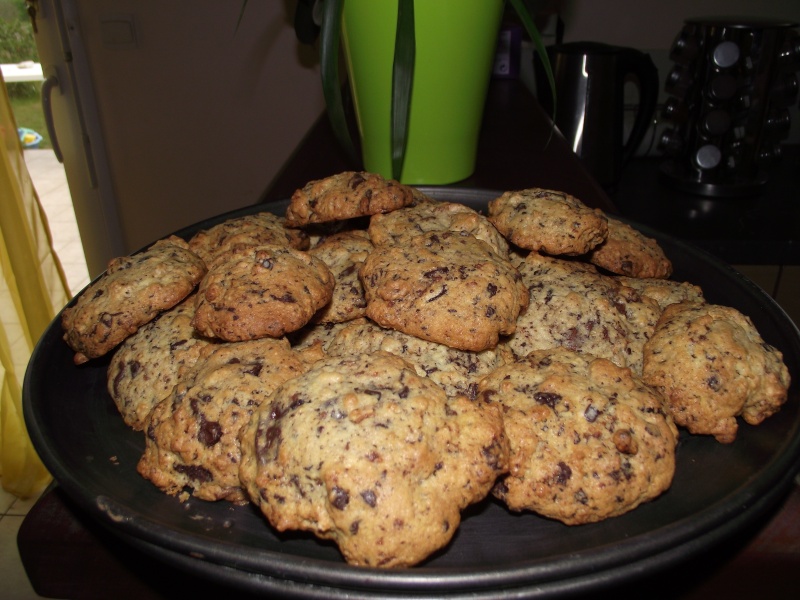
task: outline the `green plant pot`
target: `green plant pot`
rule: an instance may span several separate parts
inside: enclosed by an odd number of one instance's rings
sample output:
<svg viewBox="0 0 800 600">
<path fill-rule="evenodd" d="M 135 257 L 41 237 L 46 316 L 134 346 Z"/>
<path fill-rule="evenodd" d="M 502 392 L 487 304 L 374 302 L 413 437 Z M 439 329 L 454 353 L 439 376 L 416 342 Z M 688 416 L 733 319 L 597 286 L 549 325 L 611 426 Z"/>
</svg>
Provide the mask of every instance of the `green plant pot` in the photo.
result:
<svg viewBox="0 0 800 600">
<path fill-rule="evenodd" d="M 416 57 L 411 99 L 406 155 L 400 180 L 404 183 L 437 185 L 452 183 L 469 177 L 474 170 L 479 131 L 504 7 L 504 0 L 414 0 Z M 342 30 L 345 53 L 361 142 L 365 170 L 391 178 L 391 118 L 392 72 L 398 4 L 398 0 L 347 0 L 344 4 Z"/>
</svg>

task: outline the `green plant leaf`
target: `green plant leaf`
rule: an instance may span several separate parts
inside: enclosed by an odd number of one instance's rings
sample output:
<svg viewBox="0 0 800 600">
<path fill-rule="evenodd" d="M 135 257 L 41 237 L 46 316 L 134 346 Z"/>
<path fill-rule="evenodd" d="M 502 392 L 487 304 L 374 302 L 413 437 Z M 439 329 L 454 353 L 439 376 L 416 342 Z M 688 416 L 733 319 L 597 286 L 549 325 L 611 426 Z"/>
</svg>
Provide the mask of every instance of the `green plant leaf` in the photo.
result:
<svg viewBox="0 0 800 600">
<path fill-rule="evenodd" d="M 342 100 L 342 91 L 339 76 L 339 50 L 343 4 L 344 0 L 324 0 L 323 5 L 322 20 L 320 34 L 320 63 L 323 92 L 329 117 L 335 136 L 353 164 L 358 164 L 359 160 L 348 127 Z"/>
<path fill-rule="evenodd" d="M 523 25 L 531 38 L 536 52 L 540 59 L 545 71 L 549 85 L 552 99 L 553 111 L 551 118 L 555 123 L 556 91 L 555 82 L 551 66 L 547 52 L 537 28 L 523 1 L 524 0 L 509 0 L 509 1 L 517 13 Z"/>
<path fill-rule="evenodd" d="M 415 31 L 414 0 L 399 0 L 392 79 L 391 132 L 392 177 L 399 181 L 401 177 L 407 144 L 411 97 L 415 63 L 416 42 Z"/>
</svg>

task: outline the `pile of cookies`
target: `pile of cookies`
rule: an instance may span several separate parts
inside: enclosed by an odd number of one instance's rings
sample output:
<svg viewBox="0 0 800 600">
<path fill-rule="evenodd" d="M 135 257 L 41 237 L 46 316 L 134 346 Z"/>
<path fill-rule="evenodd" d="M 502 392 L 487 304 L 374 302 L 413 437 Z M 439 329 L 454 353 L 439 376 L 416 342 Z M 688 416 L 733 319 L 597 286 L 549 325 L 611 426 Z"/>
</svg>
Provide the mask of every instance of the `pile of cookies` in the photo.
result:
<svg viewBox="0 0 800 600">
<path fill-rule="evenodd" d="M 786 400 L 790 379 L 780 352 L 763 341 L 749 319 L 732 308 L 707 303 L 699 286 L 669 279 L 673 267 L 655 240 L 562 192 L 540 189 L 506 192 L 489 203 L 486 216 L 462 204 L 435 200 L 412 188 L 370 173 L 344 172 L 306 185 L 295 193 L 283 217 L 266 212 L 230 219 L 184 240 L 171 235 L 132 257 L 119 258 L 62 313 L 64 336 L 78 365 L 109 353 L 108 390 L 127 426 L 144 433 L 145 447 L 137 471 L 168 495 L 256 504 L 276 530 L 304 530 L 335 542 L 349 564 L 401 568 L 419 563 L 451 541 L 465 507 L 492 495 L 513 511 L 528 511 L 572 525 L 595 522 L 627 512 L 667 491 L 674 477 L 679 428 L 729 444 L 735 440 L 739 416 L 754 426 L 776 412 Z"/>
</svg>

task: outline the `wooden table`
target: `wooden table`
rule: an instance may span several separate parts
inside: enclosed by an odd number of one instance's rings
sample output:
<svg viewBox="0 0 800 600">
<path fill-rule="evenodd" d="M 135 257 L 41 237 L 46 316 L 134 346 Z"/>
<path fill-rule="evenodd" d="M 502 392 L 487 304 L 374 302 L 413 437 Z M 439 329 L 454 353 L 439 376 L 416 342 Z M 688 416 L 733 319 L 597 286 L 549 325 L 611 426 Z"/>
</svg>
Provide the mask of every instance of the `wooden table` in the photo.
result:
<svg viewBox="0 0 800 600">
<path fill-rule="evenodd" d="M 75 507 L 56 485 L 33 508 L 22 524 L 17 540 L 21 557 L 33 586 L 40 595 L 52 598 L 138 600 L 217 595 L 249 597 L 161 564 L 151 556 L 132 547 Z M 739 597 L 794 598 L 800 586 L 800 487 L 794 486 L 781 506 L 774 506 L 749 530 L 743 532 L 713 554 L 627 587 L 613 590 L 617 597 L 696 598 Z M 600 186 L 587 173 L 562 138 L 555 137 L 544 147 L 550 132 L 549 122 L 522 84 L 516 81 L 495 81 L 490 89 L 476 172 L 460 186 L 507 190 L 537 186 L 564 190 L 582 199 L 586 203 L 612 212 L 616 209 Z M 288 198 L 294 190 L 311 180 L 356 167 L 345 162 L 324 117 L 315 126 L 259 201 L 266 202 Z"/>
</svg>

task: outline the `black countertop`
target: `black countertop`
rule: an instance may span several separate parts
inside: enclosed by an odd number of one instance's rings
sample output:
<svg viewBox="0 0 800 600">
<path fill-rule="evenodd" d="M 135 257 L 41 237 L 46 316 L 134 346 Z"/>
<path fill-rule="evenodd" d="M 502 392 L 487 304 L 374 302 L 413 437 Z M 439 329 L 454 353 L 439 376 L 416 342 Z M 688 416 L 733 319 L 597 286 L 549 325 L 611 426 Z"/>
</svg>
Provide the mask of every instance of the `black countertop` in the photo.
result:
<svg viewBox="0 0 800 600">
<path fill-rule="evenodd" d="M 667 159 L 659 157 L 636 157 L 625 166 L 619 184 L 608 192 L 621 215 L 677 238 L 685 240 L 715 255 L 729 264 L 760 264 L 781 265 L 800 264 L 800 145 L 784 145 L 782 160 L 768 171 L 768 179 L 758 195 L 732 198 L 717 198 L 695 195 L 678 190 L 659 180 L 659 167 Z"/>
</svg>

